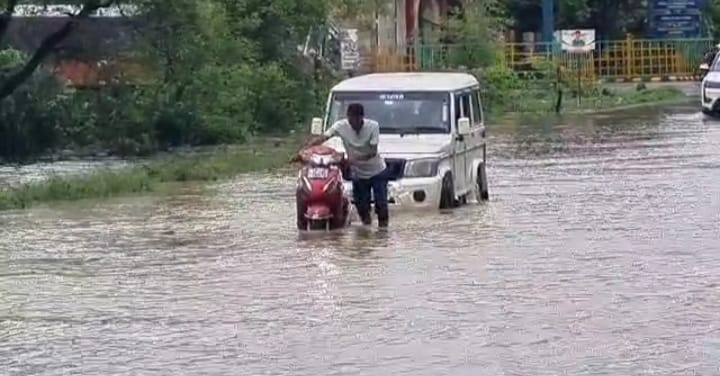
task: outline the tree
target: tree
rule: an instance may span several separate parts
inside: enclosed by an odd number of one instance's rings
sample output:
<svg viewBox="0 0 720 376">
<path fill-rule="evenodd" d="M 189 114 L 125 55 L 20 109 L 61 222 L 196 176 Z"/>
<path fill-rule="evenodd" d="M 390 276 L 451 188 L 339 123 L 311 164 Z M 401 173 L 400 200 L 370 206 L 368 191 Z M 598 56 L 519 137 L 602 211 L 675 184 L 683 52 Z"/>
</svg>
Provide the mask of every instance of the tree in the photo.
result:
<svg viewBox="0 0 720 376">
<path fill-rule="evenodd" d="M 101 8 L 106 8 L 113 5 L 114 0 L 87 0 L 80 2 L 80 9 L 75 13 L 69 15 L 69 20 L 60 28 L 44 37 L 40 45 L 22 65 L 17 69 L 9 73 L 0 83 L 0 100 L 8 97 L 24 83 L 29 79 L 44 60 L 52 53 L 53 49 L 66 39 L 78 28 L 79 24 Z M 5 0 L 2 13 L 0 16 L 0 43 L 3 40 L 14 17 L 16 9 L 18 5 L 19 0 Z"/>
<path fill-rule="evenodd" d="M 620 38 L 626 33 L 639 33 L 643 29 L 647 11 L 647 0 L 556 0 L 556 14 L 555 29 L 594 28 L 597 32 L 598 36 L 604 38 Z M 519 0 L 515 1 L 503 2 L 513 21 L 515 29 L 521 32 L 530 31 L 538 31 L 541 27 L 541 12 L 542 0 Z"/>
<path fill-rule="evenodd" d="M 709 0 L 706 4 L 705 15 L 709 21 L 711 28 L 711 34 L 714 40 L 717 41 L 720 39 L 720 0 Z"/>
<path fill-rule="evenodd" d="M 449 51 L 449 64 L 456 66 L 463 66 L 474 68 L 491 65 L 496 59 L 497 47 L 496 42 L 507 25 L 507 20 L 499 0 L 463 0 L 461 9 L 455 9 L 446 26 L 444 39 L 457 45 Z"/>
<path fill-rule="evenodd" d="M 32 42 L 40 47 L 19 58 L 14 54 L 0 52 L 0 100 L 0 140 L 6 140 L 6 146 L 0 145 L 0 158 L 22 158 L 56 148 L 99 147 L 131 154 L 147 152 L 170 146 L 241 142 L 249 135 L 260 133 L 284 133 L 307 121 L 317 109 L 316 99 L 325 82 L 300 68 L 298 51 L 311 27 L 321 28 L 325 25 L 330 2 L 323 0 L 132 0 L 134 14 L 112 22 L 123 26 L 120 38 L 131 42 L 132 48 L 125 57 L 107 55 L 104 59 L 132 61 L 133 68 L 142 68 L 143 80 L 130 82 L 118 80 L 93 90 L 77 90 L 67 94 L 48 69 L 40 67 L 42 61 L 70 44 L 75 36 L 85 41 L 91 21 L 82 22 L 96 10 L 117 4 L 109 0 L 76 0 L 79 10 L 39 41 Z M 20 8 L 17 3 L 0 0 L 4 34 L 7 38 L 7 26 Z M 100 55 L 83 57 L 103 59 Z M 20 150 L 12 145 L 26 145 Z M 39 142 L 43 134 L 48 141 Z"/>
<path fill-rule="evenodd" d="M 343 20 L 350 20 L 356 22 L 358 27 L 371 28 L 375 25 L 375 18 L 387 14 L 391 9 L 387 0 L 338 0 L 330 2 L 330 14 L 333 18 Z"/>
</svg>

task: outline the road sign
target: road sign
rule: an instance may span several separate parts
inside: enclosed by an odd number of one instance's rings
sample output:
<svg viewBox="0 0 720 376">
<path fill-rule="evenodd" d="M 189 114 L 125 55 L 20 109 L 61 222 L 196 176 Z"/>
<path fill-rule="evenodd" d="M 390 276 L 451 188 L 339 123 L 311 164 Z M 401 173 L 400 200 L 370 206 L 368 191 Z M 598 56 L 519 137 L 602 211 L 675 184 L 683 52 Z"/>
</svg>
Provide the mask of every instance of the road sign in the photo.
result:
<svg viewBox="0 0 720 376">
<path fill-rule="evenodd" d="M 655 38 L 697 38 L 702 36 L 703 29 L 702 25 L 703 21 L 702 14 L 705 4 L 705 0 L 650 0 L 648 13 L 649 29 L 651 36 Z"/>
<path fill-rule="evenodd" d="M 704 7 L 706 1 L 700 0 L 651 0 L 649 6 L 653 9 L 700 9 Z"/>
<path fill-rule="evenodd" d="M 573 53 L 594 51 L 595 47 L 595 29 L 572 29 L 570 30 L 561 30 L 557 32 L 555 37 L 560 42 L 562 50 Z"/>
<path fill-rule="evenodd" d="M 341 65 L 343 70 L 356 70 L 358 67 L 360 62 L 360 58 L 357 29 L 343 29 L 340 34 L 341 60 Z"/>
</svg>

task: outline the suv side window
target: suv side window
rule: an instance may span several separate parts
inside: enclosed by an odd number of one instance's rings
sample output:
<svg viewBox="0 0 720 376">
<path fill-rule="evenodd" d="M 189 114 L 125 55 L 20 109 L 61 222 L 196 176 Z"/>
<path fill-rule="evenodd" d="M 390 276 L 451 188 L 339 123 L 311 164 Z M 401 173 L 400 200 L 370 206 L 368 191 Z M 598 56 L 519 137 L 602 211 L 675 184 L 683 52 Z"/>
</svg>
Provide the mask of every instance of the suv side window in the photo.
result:
<svg viewBox="0 0 720 376">
<path fill-rule="evenodd" d="M 461 95 L 455 94 L 454 109 L 455 114 L 454 115 L 455 124 L 457 124 L 457 122 L 462 116 Z"/>
<path fill-rule="evenodd" d="M 467 93 L 460 94 L 456 94 L 455 109 L 455 121 L 462 117 L 466 117 L 470 118 L 471 114 L 470 105 L 471 107 L 470 95 Z"/>
<path fill-rule="evenodd" d="M 463 112 L 462 111 L 463 117 L 467 117 L 471 119 L 471 108 L 470 97 L 469 93 L 466 93 L 461 96 L 461 101 Z"/>
<path fill-rule="evenodd" d="M 470 96 L 472 103 L 472 112 L 473 116 L 471 120 L 473 125 L 480 125 L 483 121 L 483 115 L 480 104 L 480 95 L 479 90 L 474 90 Z"/>
</svg>

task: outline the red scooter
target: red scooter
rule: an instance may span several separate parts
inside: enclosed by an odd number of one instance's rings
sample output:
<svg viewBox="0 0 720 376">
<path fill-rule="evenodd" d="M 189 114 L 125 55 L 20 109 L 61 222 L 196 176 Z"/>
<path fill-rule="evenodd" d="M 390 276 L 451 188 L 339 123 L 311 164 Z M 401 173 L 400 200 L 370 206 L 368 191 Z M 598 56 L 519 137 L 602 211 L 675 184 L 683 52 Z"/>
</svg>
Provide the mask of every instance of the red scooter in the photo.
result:
<svg viewBox="0 0 720 376">
<path fill-rule="evenodd" d="M 298 175 L 298 183 L 296 191 L 297 217 L 297 226 L 299 230 L 332 230 L 349 226 L 351 218 L 350 213 L 350 201 L 345 195 L 343 181 L 343 173 L 346 165 L 343 153 L 324 145 L 317 145 L 302 150 L 294 160 L 302 163 Z"/>
</svg>

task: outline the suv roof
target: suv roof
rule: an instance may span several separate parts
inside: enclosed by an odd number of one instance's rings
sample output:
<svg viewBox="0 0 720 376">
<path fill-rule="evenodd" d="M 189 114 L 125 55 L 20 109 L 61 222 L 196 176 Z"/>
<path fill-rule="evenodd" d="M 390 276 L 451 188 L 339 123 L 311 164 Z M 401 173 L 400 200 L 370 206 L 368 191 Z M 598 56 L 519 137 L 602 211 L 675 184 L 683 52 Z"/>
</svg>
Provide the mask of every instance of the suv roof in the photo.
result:
<svg viewBox="0 0 720 376">
<path fill-rule="evenodd" d="M 436 72 L 404 73 L 376 73 L 359 76 L 347 79 L 339 83 L 333 87 L 332 91 L 451 91 L 479 85 L 478 80 L 472 75 L 465 73 Z"/>
</svg>

